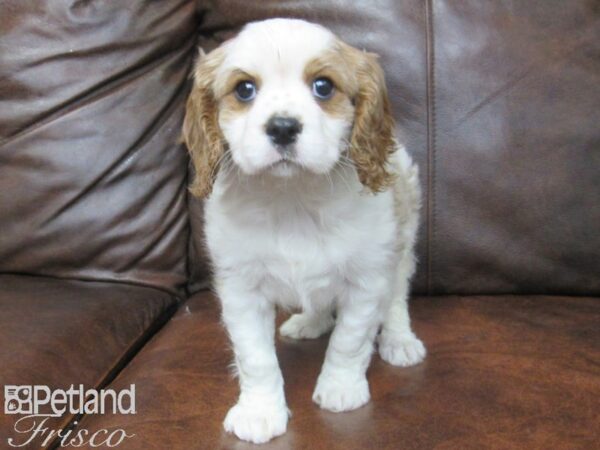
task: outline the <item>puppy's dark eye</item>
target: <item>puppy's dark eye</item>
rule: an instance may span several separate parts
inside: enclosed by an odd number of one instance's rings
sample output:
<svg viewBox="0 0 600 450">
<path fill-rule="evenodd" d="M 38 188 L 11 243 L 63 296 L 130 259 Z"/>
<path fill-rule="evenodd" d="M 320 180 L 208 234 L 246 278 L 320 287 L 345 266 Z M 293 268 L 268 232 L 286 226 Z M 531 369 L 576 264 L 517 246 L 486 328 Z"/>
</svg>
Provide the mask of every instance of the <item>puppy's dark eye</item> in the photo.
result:
<svg viewBox="0 0 600 450">
<path fill-rule="evenodd" d="M 235 95 L 237 99 L 243 102 L 248 102 L 252 100 L 256 95 L 257 91 L 255 83 L 249 80 L 243 80 L 238 83 L 235 88 Z"/>
<path fill-rule="evenodd" d="M 329 78 L 321 77 L 314 80 L 312 86 L 312 91 L 315 96 L 320 99 L 327 99 L 331 97 L 333 93 L 334 87 L 333 82 Z"/>
</svg>

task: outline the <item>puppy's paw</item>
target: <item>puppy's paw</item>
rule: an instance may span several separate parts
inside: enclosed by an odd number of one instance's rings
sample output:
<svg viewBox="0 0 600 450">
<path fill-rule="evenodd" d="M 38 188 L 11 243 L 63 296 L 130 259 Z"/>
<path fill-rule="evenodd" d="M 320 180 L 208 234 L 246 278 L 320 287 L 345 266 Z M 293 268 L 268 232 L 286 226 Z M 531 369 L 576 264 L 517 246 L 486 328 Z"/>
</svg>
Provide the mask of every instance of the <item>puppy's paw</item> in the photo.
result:
<svg viewBox="0 0 600 450">
<path fill-rule="evenodd" d="M 379 336 L 378 341 L 378 351 L 383 360 L 395 366 L 406 367 L 414 365 L 423 361 L 426 355 L 426 349 L 423 343 L 413 334 L 395 335 L 384 330 Z"/>
<path fill-rule="evenodd" d="M 356 409 L 367 403 L 370 399 L 369 387 L 366 378 L 351 382 L 321 374 L 319 378 L 312 398 L 321 408 L 336 412 L 348 411 Z"/>
<path fill-rule="evenodd" d="M 239 403 L 231 408 L 227 414 L 223 424 L 224 428 L 227 432 L 235 434 L 239 439 L 257 444 L 265 443 L 275 437 L 284 434 L 287 428 L 288 416 L 288 411 L 285 405 L 278 406 L 262 404 L 243 404 Z"/>
<path fill-rule="evenodd" d="M 280 326 L 280 335 L 295 339 L 314 339 L 326 333 L 332 329 L 335 323 L 334 318 L 328 313 L 324 313 L 321 315 L 311 315 L 304 313 L 300 314 L 294 314 L 285 322 Z"/>
</svg>

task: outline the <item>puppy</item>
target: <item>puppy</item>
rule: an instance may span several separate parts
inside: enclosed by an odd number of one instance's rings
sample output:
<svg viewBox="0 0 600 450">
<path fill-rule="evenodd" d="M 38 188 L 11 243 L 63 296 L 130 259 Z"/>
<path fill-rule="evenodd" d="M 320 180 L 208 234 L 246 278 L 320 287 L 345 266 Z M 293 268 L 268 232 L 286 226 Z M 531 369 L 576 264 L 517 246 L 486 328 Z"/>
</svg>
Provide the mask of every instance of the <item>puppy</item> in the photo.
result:
<svg viewBox="0 0 600 450">
<path fill-rule="evenodd" d="M 360 51 L 342 42 L 324 27 L 299 20 L 274 19 L 249 24 L 234 38 L 207 55 L 202 55 L 194 74 L 194 84 L 187 105 L 183 133 L 196 173 L 190 192 L 205 199 L 205 235 L 214 269 L 214 286 L 221 301 L 223 320 L 232 342 L 241 391 L 237 404 L 229 410 L 223 426 L 243 440 L 261 444 L 285 432 L 289 414 L 284 395 L 284 383 L 274 349 L 275 305 L 301 310 L 281 326 L 280 334 L 294 339 L 314 338 L 333 330 L 312 399 L 322 408 L 336 412 L 356 409 L 370 401 L 366 372 L 378 333 L 379 355 L 392 365 L 407 366 L 420 362 L 426 354 L 423 344 L 411 331 L 407 303 L 410 278 L 415 268 L 414 248 L 420 201 L 417 168 L 394 137 L 394 123 L 381 69 L 374 54 Z"/>
</svg>

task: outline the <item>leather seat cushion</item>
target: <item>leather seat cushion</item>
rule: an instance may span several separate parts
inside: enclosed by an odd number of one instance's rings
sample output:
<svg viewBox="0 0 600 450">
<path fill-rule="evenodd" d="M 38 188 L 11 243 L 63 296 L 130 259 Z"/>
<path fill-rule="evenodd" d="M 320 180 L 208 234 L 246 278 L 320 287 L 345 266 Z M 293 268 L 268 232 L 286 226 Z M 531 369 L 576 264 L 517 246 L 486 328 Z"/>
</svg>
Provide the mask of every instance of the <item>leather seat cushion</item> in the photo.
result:
<svg viewBox="0 0 600 450">
<path fill-rule="evenodd" d="M 591 448 L 594 437 L 594 424 L 600 387 L 597 362 L 600 358 L 600 302 L 595 298 L 490 296 L 474 297 L 418 297 L 412 302 L 413 326 L 427 345 L 429 353 L 423 364 L 410 368 L 397 368 L 387 365 L 376 354 L 369 372 L 372 400 L 368 405 L 353 412 L 337 414 L 321 410 L 310 400 L 323 358 L 328 338 L 297 342 L 278 338 L 279 359 L 284 374 L 288 404 L 292 412 L 287 434 L 260 448 L 308 448 L 312 449 L 353 448 Z M 171 321 L 149 343 L 112 384 L 117 390 L 136 383 L 137 415 L 86 416 L 80 426 L 93 431 L 103 428 L 121 428 L 136 436 L 123 443 L 127 449 L 178 449 L 255 448 L 225 433 L 221 421 L 236 399 L 239 388 L 228 367 L 232 360 L 230 347 L 220 322 L 217 303 L 210 293 L 199 293 L 185 303 Z"/>
<path fill-rule="evenodd" d="M 177 299 L 165 292 L 151 288 L 123 284 L 75 281 L 15 275 L 0 275 L 0 386 L 11 385 L 45 385 L 51 388 L 68 389 L 71 384 L 78 386 L 82 384 L 87 388 L 102 386 L 110 381 L 147 339 L 173 312 Z M 4 444 L 9 437 L 16 437 L 13 428 L 16 420 L 22 416 L 0 414 L 0 435 Z M 66 416 L 48 419 L 48 428 L 61 428 L 73 418 Z M 39 441 L 36 446 L 22 448 L 39 448 Z"/>
</svg>

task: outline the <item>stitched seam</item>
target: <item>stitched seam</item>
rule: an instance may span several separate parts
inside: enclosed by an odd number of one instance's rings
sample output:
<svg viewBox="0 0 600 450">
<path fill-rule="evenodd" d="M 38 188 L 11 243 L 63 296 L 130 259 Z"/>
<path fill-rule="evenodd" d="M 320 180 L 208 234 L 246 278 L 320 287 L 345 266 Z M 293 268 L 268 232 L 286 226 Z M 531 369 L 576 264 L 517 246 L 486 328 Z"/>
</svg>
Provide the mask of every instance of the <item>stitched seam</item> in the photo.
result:
<svg viewBox="0 0 600 450">
<path fill-rule="evenodd" d="M 178 297 L 182 294 L 175 288 L 165 287 L 165 283 L 161 284 L 158 282 L 152 284 L 150 275 L 145 275 L 146 272 L 140 272 L 144 275 L 143 280 L 136 279 L 131 277 L 139 274 L 139 271 L 132 271 L 132 275 L 122 276 L 117 273 L 93 269 L 92 270 L 74 274 L 62 275 L 56 273 L 36 271 L 38 272 L 13 271 L 12 270 L 0 272 L 0 275 L 7 275 L 27 277 L 44 278 L 59 280 L 72 281 L 108 283 L 129 285 L 153 289 L 171 295 L 169 296 Z"/>
<path fill-rule="evenodd" d="M 427 272 L 426 277 L 428 294 L 432 295 L 433 252 L 435 233 L 435 202 L 436 198 L 435 194 L 436 156 L 435 123 L 435 78 L 434 55 L 433 7 L 432 0 L 425 1 L 426 27 L 426 56 L 427 90 L 426 94 L 427 100 L 427 250 Z"/>
<path fill-rule="evenodd" d="M 173 297 L 175 302 L 164 307 L 163 311 L 158 314 L 154 319 L 129 345 L 116 360 L 113 364 L 98 380 L 93 388 L 98 390 L 103 389 L 110 385 L 124 370 L 135 357 L 142 351 L 145 346 L 155 335 L 161 331 L 177 311 L 178 307 L 181 302 L 179 297 Z M 64 430 L 77 430 L 81 422 L 88 414 L 83 413 L 63 417 L 60 427 Z M 56 436 L 45 449 L 48 450 L 55 450 L 62 447 L 60 446 L 61 436 Z"/>
<path fill-rule="evenodd" d="M 182 133 L 180 130 L 178 144 L 186 154 L 187 160 L 185 179 L 185 201 L 186 223 L 186 230 L 185 267 L 186 279 L 183 288 L 186 297 L 190 297 L 190 286 L 192 278 L 192 239 L 193 241 L 191 218 L 191 194 L 189 190 L 190 182 L 190 166 L 191 162 L 187 146 L 184 142 Z M 195 64 L 196 64 L 199 50 L 198 44 L 200 32 L 197 28 L 193 41 L 194 43 L 193 48 L 195 49 L 188 69 L 189 71 L 185 84 L 184 115 L 182 120 L 185 120 L 187 99 L 191 91 L 193 81 L 192 76 Z M 202 19 L 197 23 L 202 23 Z"/>
</svg>

